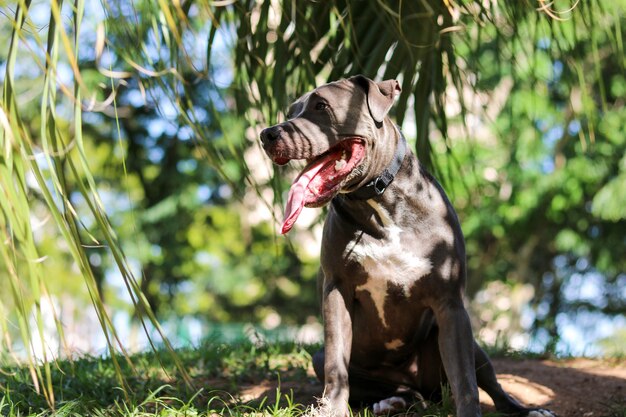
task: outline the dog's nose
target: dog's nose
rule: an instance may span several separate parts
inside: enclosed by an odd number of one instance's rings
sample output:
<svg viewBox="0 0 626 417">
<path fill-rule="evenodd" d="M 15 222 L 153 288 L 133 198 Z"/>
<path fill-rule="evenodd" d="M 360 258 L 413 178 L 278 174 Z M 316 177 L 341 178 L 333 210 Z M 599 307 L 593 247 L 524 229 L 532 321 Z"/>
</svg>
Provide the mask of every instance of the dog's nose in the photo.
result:
<svg viewBox="0 0 626 417">
<path fill-rule="evenodd" d="M 270 144 L 270 143 L 275 141 L 280 135 L 280 131 L 278 127 L 274 126 L 275 127 L 270 127 L 265 129 L 260 133 L 260 137 L 263 144 L 265 145 Z"/>
</svg>

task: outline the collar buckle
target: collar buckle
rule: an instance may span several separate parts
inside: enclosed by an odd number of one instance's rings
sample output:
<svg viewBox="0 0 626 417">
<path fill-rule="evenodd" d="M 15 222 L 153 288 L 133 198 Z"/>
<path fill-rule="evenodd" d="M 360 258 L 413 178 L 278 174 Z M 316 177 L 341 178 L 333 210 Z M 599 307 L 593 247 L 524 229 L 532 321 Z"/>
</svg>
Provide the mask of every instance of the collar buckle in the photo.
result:
<svg viewBox="0 0 626 417">
<path fill-rule="evenodd" d="M 373 184 L 373 188 L 377 196 L 383 194 L 387 187 L 383 178 L 381 177 L 377 177 L 374 182 Z"/>
</svg>

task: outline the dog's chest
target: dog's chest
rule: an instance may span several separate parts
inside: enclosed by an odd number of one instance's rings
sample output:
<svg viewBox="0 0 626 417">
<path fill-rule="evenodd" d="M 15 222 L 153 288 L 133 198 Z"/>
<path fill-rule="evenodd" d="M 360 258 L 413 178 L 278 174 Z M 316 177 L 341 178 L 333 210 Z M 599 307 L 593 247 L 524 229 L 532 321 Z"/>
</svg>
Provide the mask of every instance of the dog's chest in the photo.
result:
<svg viewBox="0 0 626 417">
<path fill-rule="evenodd" d="M 387 212 L 377 204 L 371 203 L 382 221 L 384 228 L 384 237 L 380 239 L 375 239 L 368 236 L 356 239 L 347 246 L 344 255 L 347 265 L 356 263 L 360 264 L 366 276 L 366 280 L 354 289 L 357 297 L 365 295 L 370 297 L 382 322 L 386 327 L 385 313 L 385 304 L 389 301 L 392 294 L 409 297 L 412 289 L 419 280 L 430 273 L 432 269 L 432 262 L 426 257 L 421 255 L 417 246 L 408 231 L 403 230 L 392 222 Z"/>
</svg>

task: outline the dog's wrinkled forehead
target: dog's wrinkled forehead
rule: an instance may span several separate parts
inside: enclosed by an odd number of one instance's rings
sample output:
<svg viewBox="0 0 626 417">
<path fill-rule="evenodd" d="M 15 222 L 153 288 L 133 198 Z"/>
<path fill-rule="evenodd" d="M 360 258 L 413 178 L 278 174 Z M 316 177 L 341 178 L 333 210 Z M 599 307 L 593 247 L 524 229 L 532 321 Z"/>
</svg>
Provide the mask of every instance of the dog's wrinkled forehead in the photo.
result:
<svg viewBox="0 0 626 417">
<path fill-rule="evenodd" d="M 311 94 L 310 92 L 298 98 L 295 102 L 291 104 L 287 112 L 287 118 L 289 119 L 300 116 L 306 105 L 306 102 Z"/>
<path fill-rule="evenodd" d="M 289 108 L 287 114 L 287 118 L 290 119 L 303 116 L 306 111 L 320 109 L 320 106 L 324 106 L 332 110 L 336 110 L 350 106 L 350 107 L 357 108 L 364 103 L 365 97 L 364 91 L 348 80 L 341 80 L 323 85 L 299 97 Z M 355 96 L 358 96 L 360 103 L 354 103 Z"/>
</svg>

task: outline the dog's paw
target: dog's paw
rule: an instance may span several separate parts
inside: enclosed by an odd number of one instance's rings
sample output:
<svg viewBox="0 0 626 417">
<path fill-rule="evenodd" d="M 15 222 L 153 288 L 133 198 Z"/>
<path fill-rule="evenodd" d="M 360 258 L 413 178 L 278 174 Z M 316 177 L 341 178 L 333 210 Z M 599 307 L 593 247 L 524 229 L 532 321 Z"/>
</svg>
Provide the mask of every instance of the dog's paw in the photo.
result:
<svg viewBox="0 0 626 417">
<path fill-rule="evenodd" d="M 391 412 L 396 411 L 400 411 L 406 409 L 407 404 L 404 398 L 394 396 L 373 404 L 372 408 L 375 415 L 385 415 Z"/>
<path fill-rule="evenodd" d="M 533 409 L 535 410 L 530 410 L 526 416 L 529 417 L 557 417 L 557 415 L 551 411 L 544 409 Z"/>
</svg>

